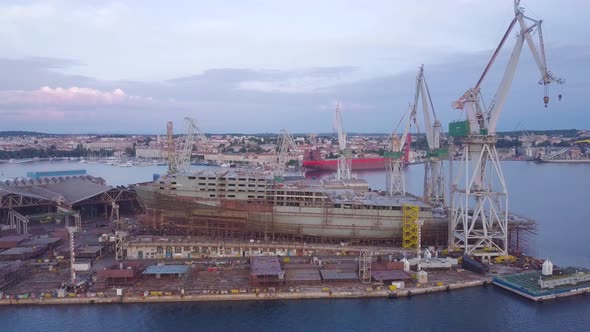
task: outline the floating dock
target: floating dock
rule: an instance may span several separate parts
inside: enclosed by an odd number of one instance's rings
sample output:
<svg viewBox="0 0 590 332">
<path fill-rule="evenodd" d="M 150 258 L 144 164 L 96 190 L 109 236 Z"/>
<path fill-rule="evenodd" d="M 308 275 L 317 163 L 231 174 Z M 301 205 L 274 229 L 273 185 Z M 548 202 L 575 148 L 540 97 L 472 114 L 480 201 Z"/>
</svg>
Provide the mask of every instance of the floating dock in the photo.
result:
<svg viewBox="0 0 590 332">
<path fill-rule="evenodd" d="M 590 270 L 583 268 L 568 267 L 560 270 L 560 273 L 549 276 L 543 276 L 541 271 L 530 271 L 514 274 L 494 277 L 493 284 L 534 301 L 541 301 L 582 294 L 590 294 Z"/>
</svg>

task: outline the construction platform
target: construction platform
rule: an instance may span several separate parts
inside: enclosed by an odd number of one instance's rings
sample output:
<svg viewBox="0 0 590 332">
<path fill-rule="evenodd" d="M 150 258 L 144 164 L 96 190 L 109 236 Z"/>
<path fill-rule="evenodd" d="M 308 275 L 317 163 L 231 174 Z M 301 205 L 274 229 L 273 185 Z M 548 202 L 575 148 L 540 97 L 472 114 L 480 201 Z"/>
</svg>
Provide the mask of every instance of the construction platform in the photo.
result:
<svg viewBox="0 0 590 332">
<path fill-rule="evenodd" d="M 576 282 L 576 280 L 581 280 L 580 276 L 590 276 L 590 270 L 583 268 L 568 267 L 561 269 L 561 275 L 546 276 L 542 276 L 541 271 L 538 270 L 494 277 L 493 284 L 534 301 L 541 301 L 583 294 L 590 294 L 590 281 Z M 557 282 L 555 287 L 550 287 L 542 288 L 540 284 L 540 280 Z M 586 280 L 589 278 L 581 278 Z"/>
</svg>

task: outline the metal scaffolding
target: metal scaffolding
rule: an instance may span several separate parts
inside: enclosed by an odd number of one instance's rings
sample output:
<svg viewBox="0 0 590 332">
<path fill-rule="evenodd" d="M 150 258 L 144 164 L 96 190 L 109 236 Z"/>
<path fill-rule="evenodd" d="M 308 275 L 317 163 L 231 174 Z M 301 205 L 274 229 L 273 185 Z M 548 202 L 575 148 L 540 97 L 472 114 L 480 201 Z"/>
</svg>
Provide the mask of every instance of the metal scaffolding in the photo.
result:
<svg viewBox="0 0 590 332">
<path fill-rule="evenodd" d="M 419 211 L 419 206 L 404 204 L 402 208 L 403 216 L 403 236 L 402 240 L 403 242 L 402 247 L 405 249 L 414 249 L 418 247 L 418 237 L 419 227 L 418 223 Z"/>
<path fill-rule="evenodd" d="M 29 221 L 27 217 L 19 213 L 14 210 L 10 209 L 8 212 L 8 216 L 9 224 L 11 229 L 16 229 L 17 234 L 21 235 L 24 234 L 24 235 L 28 234 L 28 223 Z"/>
<path fill-rule="evenodd" d="M 370 251 L 365 249 L 361 249 L 360 251 L 359 249 L 359 278 L 361 282 L 366 283 L 370 283 L 372 277 L 371 270 L 372 256 Z"/>
<path fill-rule="evenodd" d="M 125 240 L 127 236 L 127 232 L 123 231 L 116 231 L 115 234 L 115 246 L 116 260 L 121 260 L 125 259 L 125 256 L 123 247 L 123 243 Z"/>
</svg>

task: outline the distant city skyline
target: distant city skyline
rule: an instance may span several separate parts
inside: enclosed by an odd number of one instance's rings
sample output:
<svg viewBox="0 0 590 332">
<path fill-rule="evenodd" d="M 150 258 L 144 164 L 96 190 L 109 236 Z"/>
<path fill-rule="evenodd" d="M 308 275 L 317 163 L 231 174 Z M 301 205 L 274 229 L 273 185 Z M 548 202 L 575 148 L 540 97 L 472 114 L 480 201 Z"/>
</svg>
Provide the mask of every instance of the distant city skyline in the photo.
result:
<svg viewBox="0 0 590 332">
<path fill-rule="evenodd" d="M 463 0 L 408 2 L 373 1 L 366 3 L 336 1 L 281 3 L 271 1 L 239 2 L 217 2 L 179 1 L 173 6 L 154 1 L 129 1 L 125 2 L 49 0 L 45 1 L 6 1 L 0 4 L 0 71 L 0 130 L 18 130 L 54 133 L 127 133 L 150 134 L 165 133 L 166 120 L 174 121 L 177 133 L 185 129 L 181 119 L 186 116 L 196 117 L 205 133 L 278 133 L 282 127 L 298 133 L 332 132 L 332 113 L 336 103 L 341 102 L 345 130 L 349 132 L 384 133 L 392 131 L 413 98 L 415 77 L 418 67 L 423 63 L 437 113 L 445 128 L 449 121 L 461 119 L 461 112 L 452 109 L 449 104 L 475 83 L 512 17 L 512 1 L 492 1 Z M 549 67 L 555 74 L 568 80 L 564 87 L 550 87 L 550 107 L 543 108 L 544 89 L 536 84 L 540 76 L 526 46 L 499 127 L 502 132 L 517 129 L 584 129 L 590 121 L 584 96 L 589 86 L 585 73 L 590 51 L 585 18 L 590 16 L 590 3 L 582 0 L 552 1 L 522 1 L 528 16 L 544 19 L 544 31 Z M 492 98 L 514 40 L 513 33 L 483 89 L 488 102 Z"/>
</svg>

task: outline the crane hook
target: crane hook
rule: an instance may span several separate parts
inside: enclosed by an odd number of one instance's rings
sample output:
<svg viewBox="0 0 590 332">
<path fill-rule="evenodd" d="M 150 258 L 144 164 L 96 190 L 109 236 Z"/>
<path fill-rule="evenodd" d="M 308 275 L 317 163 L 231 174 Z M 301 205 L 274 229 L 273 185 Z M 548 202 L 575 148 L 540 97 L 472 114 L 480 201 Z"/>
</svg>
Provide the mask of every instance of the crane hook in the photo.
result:
<svg viewBox="0 0 590 332">
<path fill-rule="evenodd" d="M 547 106 L 549 101 L 549 98 L 546 94 L 543 99 L 544 105 L 544 107 L 549 107 Z"/>
<path fill-rule="evenodd" d="M 562 94 L 559 94 L 558 96 L 558 100 L 561 101 L 562 97 Z"/>
</svg>

